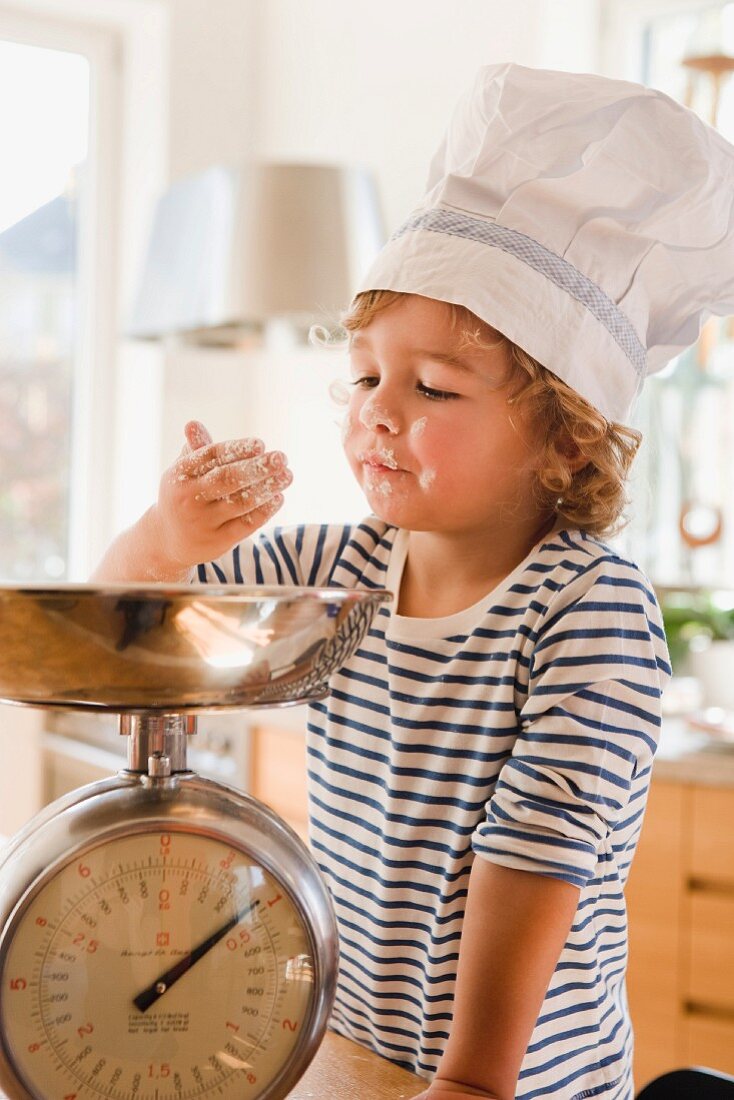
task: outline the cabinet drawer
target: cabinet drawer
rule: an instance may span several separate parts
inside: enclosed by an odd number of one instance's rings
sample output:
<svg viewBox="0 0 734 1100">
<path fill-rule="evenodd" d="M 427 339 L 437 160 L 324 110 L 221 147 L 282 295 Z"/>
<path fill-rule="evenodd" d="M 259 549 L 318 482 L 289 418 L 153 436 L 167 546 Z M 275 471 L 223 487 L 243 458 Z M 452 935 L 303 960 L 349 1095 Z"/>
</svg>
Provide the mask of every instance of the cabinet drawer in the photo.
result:
<svg viewBox="0 0 734 1100">
<path fill-rule="evenodd" d="M 691 875 L 695 879 L 712 880 L 728 883 L 734 886 L 734 789 L 695 786 L 692 793 Z"/>
<path fill-rule="evenodd" d="M 734 895 L 708 893 L 704 891 L 691 891 L 690 896 L 690 916 L 689 961 L 686 989 L 687 1000 L 699 1006 L 710 1006 L 734 1012 Z"/>
<path fill-rule="evenodd" d="M 709 1067 L 730 1074 L 734 1074 L 734 1017 L 731 1021 L 692 1016 L 687 1023 L 687 1064 Z"/>
</svg>

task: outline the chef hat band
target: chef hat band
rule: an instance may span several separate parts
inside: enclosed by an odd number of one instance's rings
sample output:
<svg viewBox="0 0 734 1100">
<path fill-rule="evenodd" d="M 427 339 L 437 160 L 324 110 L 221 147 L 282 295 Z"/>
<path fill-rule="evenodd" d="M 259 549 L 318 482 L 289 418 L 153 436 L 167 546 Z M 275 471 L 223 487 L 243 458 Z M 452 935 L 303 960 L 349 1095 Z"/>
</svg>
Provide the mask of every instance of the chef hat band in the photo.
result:
<svg viewBox="0 0 734 1100">
<path fill-rule="evenodd" d="M 484 244 L 508 253 L 538 272 L 580 303 L 603 325 L 629 360 L 638 375 L 642 377 L 645 371 L 646 351 L 630 321 L 601 288 L 572 265 L 533 239 L 511 228 L 483 221 L 461 213 L 444 210 L 435 210 L 411 216 L 392 236 L 392 241 L 409 232 L 421 229 L 449 235 Z"/>
<path fill-rule="evenodd" d="M 508 64 L 484 67 L 458 105 L 447 132 L 431 162 L 426 197 L 384 246 L 356 292 L 383 289 L 426 296 L 465 307 L 562 379 L 611 421 L 625 422 L 646 375 L 658 370 L 696 340 L 706 315 L 734 313 L 734 148 L 688 109 L 656 90 L 595 75 L 543 71 Z"/>
</svg>

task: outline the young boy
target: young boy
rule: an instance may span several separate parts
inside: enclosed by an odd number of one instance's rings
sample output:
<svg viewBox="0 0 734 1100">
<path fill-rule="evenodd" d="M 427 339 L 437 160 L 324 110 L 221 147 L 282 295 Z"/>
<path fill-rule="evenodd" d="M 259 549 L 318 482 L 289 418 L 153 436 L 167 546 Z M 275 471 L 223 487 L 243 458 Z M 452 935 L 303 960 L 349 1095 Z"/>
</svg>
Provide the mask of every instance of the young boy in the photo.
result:
<svg viewBox="0 0 734 1100">
<path fill-rule="evenodd" d="M 354 382 L 344 426 L 344 448 L 373 514 L 354 527 L 312 525 L 248 538 L 277 511 L 291 476 L 282 453 L 266 454 L 259 440 L 215 445 L 200 424 L 187 425 L 187 452 L 163 477 L 158 502 L 109 549 L 97 578 L 385 587 L 396 593 L 356 652 L 332 679 L 329 698 L 310 707 L 308 741 L 312 849 L 335 900 L 342 954 L 333 1028 L 430 1078 L 424 1100 L 464 1100 L 468 1097 L 632 1100 L 632 1035 L 625 994 L 626 932 L 624 886 L 639 834 L 660 725 L 660 697 L 669 669 L 659 611 L 648 579 L 600 538 L 616 526 L 638 437 L 623 424 L 643 376 L 695 339 L 703 310 L 734 311 L 732 204 L 733 149 L 689 112 L 658 93 L 601 77 L 536 71 L 511 65 L 486 67 L 459 107 L 432 166 L 426 199 L 379 256 L 345 317 Z"/>
</svg>

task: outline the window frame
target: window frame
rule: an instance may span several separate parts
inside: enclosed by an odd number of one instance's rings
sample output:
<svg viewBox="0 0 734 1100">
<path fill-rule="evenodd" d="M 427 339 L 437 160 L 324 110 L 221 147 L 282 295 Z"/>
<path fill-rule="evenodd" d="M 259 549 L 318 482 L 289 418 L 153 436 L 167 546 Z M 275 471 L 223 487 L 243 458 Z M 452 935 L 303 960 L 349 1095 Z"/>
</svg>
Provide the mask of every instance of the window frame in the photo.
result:
<svg viewBox="0 0 734 1100">
<path fill-rule="evenodd" d="M 115 29 L 91 26 L 52 16 L 22 13 L 0 4 L 0 39 L 25 45 L 77 53 L 85 57 L 90 68 L 89 135 L 84 214 L 79 226 L 78 257 L 79 318 L 74 353 L 66 578 L 83 579 L 87 576 L 112 525 L 114 456 L 110 444 L 110 427 L 114 422 L 116 377 L 117 309 L 117 269 L 119 254 L 119 187 L 122 45 Z"/>
</svg>

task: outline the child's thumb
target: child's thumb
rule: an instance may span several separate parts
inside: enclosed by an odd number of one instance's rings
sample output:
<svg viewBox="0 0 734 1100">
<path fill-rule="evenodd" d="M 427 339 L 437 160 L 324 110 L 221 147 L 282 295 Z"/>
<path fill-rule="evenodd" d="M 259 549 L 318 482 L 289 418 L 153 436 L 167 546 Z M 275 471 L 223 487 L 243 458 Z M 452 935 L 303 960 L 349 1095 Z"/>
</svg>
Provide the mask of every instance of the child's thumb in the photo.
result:
<svg viewBox="0 0 734 1100">
<path fill-rule="evenodd" d="M 203 423 L 198 421 L 190 421 L 185 425 L 184 432 L 188 446 L 191 451 L 195 451 L 208 445 L 213 442 L 212 437 Z"/>
</svg>

